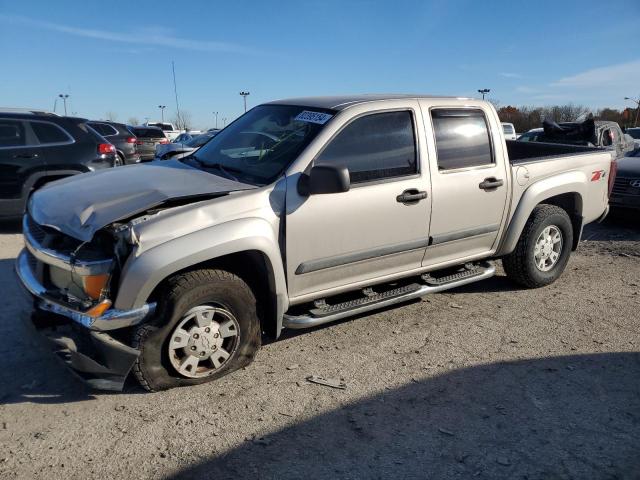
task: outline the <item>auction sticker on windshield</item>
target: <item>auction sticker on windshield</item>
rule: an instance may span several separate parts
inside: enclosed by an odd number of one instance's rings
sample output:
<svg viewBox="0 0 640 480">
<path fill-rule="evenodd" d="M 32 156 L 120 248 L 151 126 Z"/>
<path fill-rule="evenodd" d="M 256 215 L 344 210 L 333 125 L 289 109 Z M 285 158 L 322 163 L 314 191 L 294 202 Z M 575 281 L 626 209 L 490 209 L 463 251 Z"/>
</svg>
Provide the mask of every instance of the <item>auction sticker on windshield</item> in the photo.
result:
<svg viewBox="0 0 640 480">
<path fill-rule="evenodd" d="M 296 116 L 294 120 L 307 122 L 319 124 L 323 124 L 327 122 L 333 116 L 325 113 L 318 112 L 308 111 L 303 111 Z"/>
</svg>

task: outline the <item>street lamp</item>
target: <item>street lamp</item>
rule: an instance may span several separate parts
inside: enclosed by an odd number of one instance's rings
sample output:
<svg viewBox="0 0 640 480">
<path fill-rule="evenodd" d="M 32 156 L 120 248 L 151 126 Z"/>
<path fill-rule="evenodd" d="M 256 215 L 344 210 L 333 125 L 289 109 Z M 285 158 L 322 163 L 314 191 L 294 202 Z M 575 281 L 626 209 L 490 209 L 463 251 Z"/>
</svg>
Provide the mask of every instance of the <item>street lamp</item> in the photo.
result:
<svg viewBox="0 0 640 480">
<path fill-rule="evenodd" d="M 482 94 L 482 98 L 483 100 L 485 99 L 485 95 L 489 93 L 490 91 L 490 89 L 484 88 L 486 89 L 481 89 L 477 90 L 478 92 Z"/>
<path fill-rule="evenodd" d="M 166 105 L 158 105 L 158 107 L 161 111 L 161 122 L 164 123 L 164 110 L 166 107 Z"/>
<path fill-rule="evenodd" d="M 250 92 L 246 91 L 241 91 L 239 94 L 243 97 L 244 103 L 244 110 L 245 114 L 247 110 L 246 98 L 249 94 L 250 96 Z"/>
<path fill-rule="evenodd" d="M 217 111 L 215 112 L 211 112 L 214 114 L 215 118 L 215 127 L 217 130 L 218 126 L 218 113 Z"/>
<path fill-rule="evenodd" d="M 222 119 L 223 123 L 223 129 L 226 125 L 227 117 L 223 117 Z"/>
<path fill-rule="evenodd" d="M 625 100 L 629 100 L 633 102 L 637 105 L 636 112 L 636 114 L 634 122 L 634 127 L 637 127 L 638 120 L 638 116 L 640 112 L 640 99 L 636 99 L 629 97 L 624 97 Z"/>
<path fill-rule="evenodd" d="M 59 97 L 63 99 L 64 105 L 65 116 L 67 116 L 67 108 L 66 101 L 67 103 L 67 98 L 69 98 L 69 95 L 67 94 L 59 94 Z"/>
</svg>

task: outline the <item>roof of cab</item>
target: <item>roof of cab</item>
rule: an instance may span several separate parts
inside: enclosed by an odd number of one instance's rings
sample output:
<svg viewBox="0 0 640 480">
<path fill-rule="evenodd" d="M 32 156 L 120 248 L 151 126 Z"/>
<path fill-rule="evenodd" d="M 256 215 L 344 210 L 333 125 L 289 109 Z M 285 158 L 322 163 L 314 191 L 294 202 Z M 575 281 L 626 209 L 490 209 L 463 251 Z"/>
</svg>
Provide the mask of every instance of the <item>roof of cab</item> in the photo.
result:
<svg viewBox="0 0 640 480">
<path fill-rule="evenodd" d="M 313 97 L 304 97 L 284 99 L 269 102 L 266 104 L 294 105 L 335 110 L 341 110 L 354 105 L 368 102 L 401 99 L 434 98 L 454 98 L 463 99 L 463 97 L 441 96 L 414 94 L 362 94 L 360 95 L 325 96 Z"/>
</svg>

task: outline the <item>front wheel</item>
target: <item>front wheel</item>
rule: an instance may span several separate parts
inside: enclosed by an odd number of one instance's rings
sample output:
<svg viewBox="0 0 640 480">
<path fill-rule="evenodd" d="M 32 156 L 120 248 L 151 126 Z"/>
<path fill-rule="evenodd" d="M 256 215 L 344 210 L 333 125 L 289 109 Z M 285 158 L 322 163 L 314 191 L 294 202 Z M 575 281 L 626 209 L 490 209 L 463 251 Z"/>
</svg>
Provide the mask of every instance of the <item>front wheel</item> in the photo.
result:
<svg viewBox="0 0 640 480">
<path fill-rule="evenodd" d="M 251 290 L 243 280 L 228 271 L 207 269 L 188 272 L 171 278 L 161 296 L 158 308 L 159 316 L 155 322 L 138 327 L 134 335 L 133 346 L 141 351 L 133 369 L 134 374 L 145 389 L 153 391 L 208 382 L 221 377 L 251 362 L 260 346 L 261 340 L 260 326 L 256 310 L 256 300 Z"/>
<path fill-rule="evenodd" d="M 537 288 L 551 284 L 562 274 L 568 262 L 573 241 L 573 230 L 571 221 L 566 211 L 556 206 L 543 204 L 536 207 L 529 218 L 525 226 L 514 251 L 508 256 L 502 258 L 503 267 L 508 277 L 523 286 L 530 288 Z"/>
</svg>

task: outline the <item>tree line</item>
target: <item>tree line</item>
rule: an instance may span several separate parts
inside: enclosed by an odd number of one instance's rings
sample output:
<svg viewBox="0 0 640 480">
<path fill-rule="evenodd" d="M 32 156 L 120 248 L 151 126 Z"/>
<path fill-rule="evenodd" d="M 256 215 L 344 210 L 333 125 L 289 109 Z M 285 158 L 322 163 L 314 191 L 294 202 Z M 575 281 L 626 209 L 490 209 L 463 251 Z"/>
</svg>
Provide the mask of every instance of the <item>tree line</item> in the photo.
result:
<svg viewBox="0 0 640 480">
<path fill-rule="evenodd" d="M 524 106 L 500 106 L 498 102 L 492 101 L 497 110 L 499 117 L 502 122 L 506 122 L 514 124 L 516 132 L 523 133 L 533 128 L 541 127 L 543 120 L 548 119 L 557 122 L 564 122 L 575 121 L 587 118 L 592 113 L 595 120 L 604 120 L 617 122 L 622 127 L 631 127 L 636 125 L 638 112 L 636 109 L 628 108 L 621 110 L 606 108 L 594 111 L 582 105 L 571 104 L 546 106 L 542 107 Z"/>
</svg>

